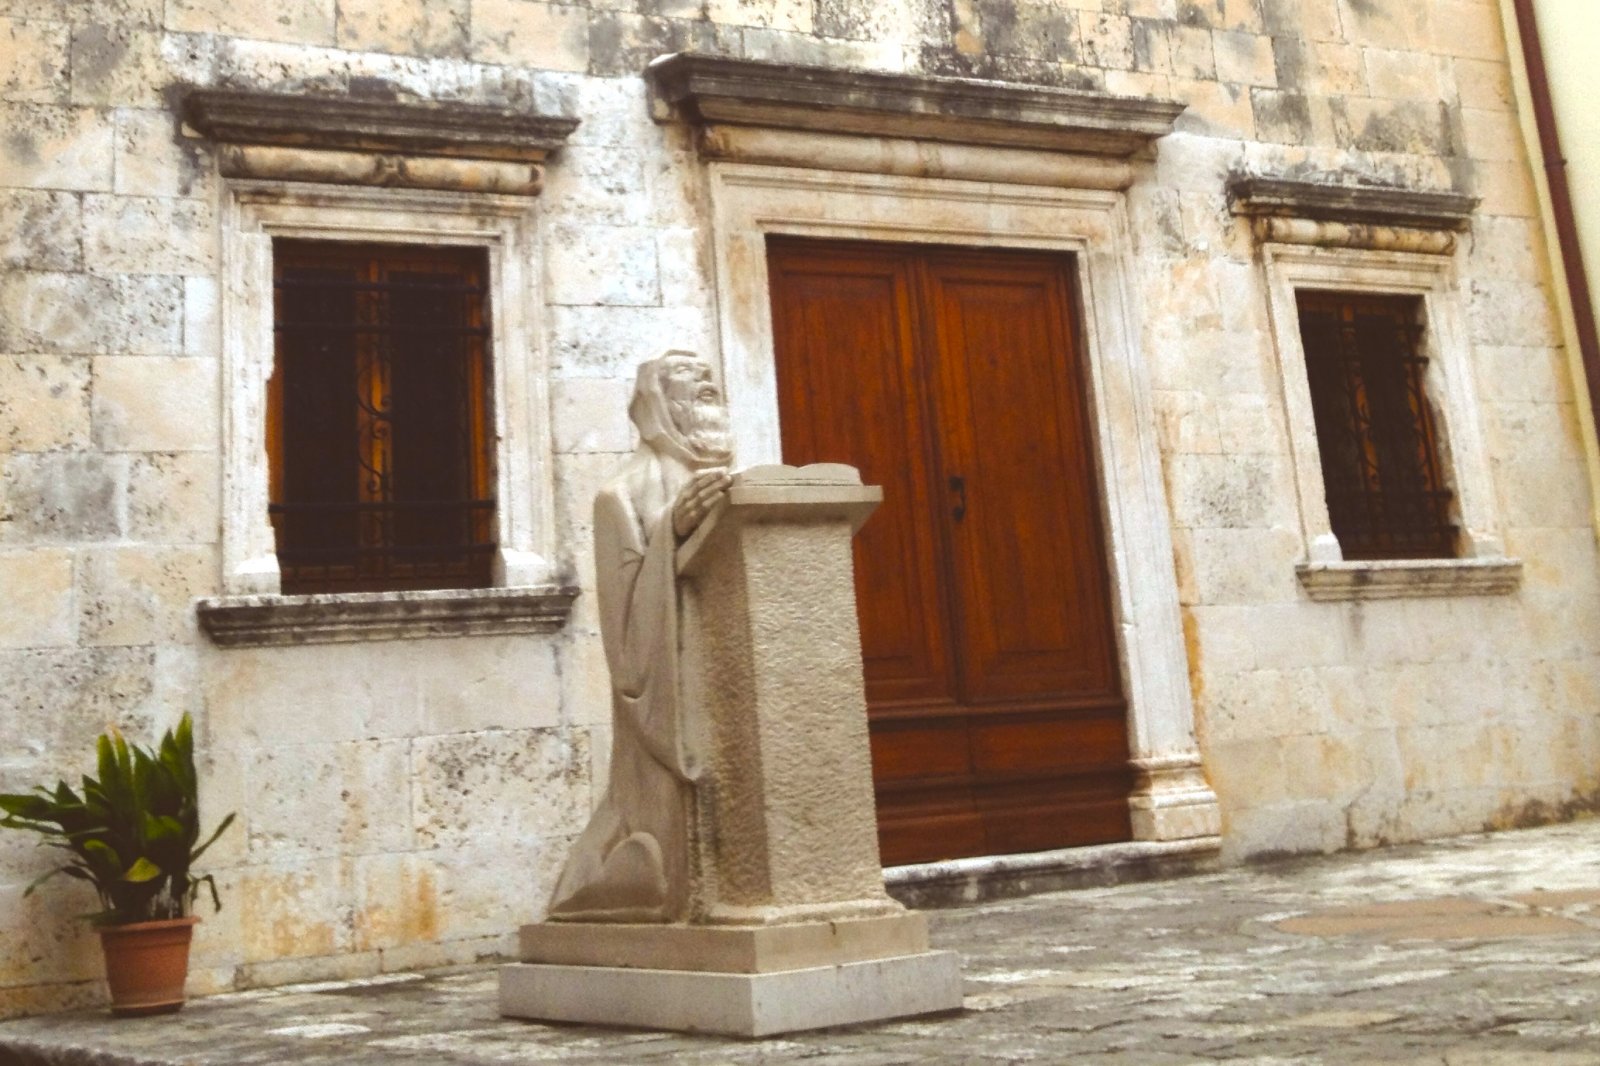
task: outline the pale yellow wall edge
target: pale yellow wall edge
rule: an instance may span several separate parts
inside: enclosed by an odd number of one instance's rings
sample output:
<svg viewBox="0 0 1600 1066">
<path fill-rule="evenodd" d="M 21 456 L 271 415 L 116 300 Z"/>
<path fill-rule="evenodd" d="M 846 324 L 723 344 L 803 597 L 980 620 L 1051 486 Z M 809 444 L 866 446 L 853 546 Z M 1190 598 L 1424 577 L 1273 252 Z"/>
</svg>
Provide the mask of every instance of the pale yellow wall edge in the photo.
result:
<svg viewBox="0 0 1600 1066">
<path fill-rule="evenodd" d="M 1523 56 L 1520 33 L 1512 0 L 1499 0 L 1519 117 L 1531 174 L 1537 189 L 1547 252 L 1546 270 L 1551 290 L 1555 295 L 1589 473 L 1592 523 L 1600 539 L 1600 448 L 1573 313 L 1571 294 L 1567 285 L 1555 223 L 1548 179 L 1544 170 L 1526 65 Z M 1580 0 L 1576 3 L 1537 3 L 1536 8 L 1544 40 L 1560 40 L 1591 45 L 1597 35 L 1589 27 L 1600 27 L 1600 2 Z M 1579 235 L 1585 249 L 1600 248 L 1600 228 L 1591 217 L 1587 231 Z M 1555 80 L 1559 75 L 1546 54 L 1553 97 L 1562 92 Z M 1567 132 L 1568 126 L 1562 122 L 1563 138 L 1577 136 L 1579 131 Z M 1569 99 L 1581 98 L 1578 86 L 1571 86 Z M 1600 167 L 1591 168 L 1593 180 L 1600 183 Z M 1571 190 L 1576 201 L 1583 195 L 1575 183 Z M 1562 113 L 1558 103 L 1558 123 Z M 1572 153 L 1568 151 L 1570 171 Z"/>
</svg>

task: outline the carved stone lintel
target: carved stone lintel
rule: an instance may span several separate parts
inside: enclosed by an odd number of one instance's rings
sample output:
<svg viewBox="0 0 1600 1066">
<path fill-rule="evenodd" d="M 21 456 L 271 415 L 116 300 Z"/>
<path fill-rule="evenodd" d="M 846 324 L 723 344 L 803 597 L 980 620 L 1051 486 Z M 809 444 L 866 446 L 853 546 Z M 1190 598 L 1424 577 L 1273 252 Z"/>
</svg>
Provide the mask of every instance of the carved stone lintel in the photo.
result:
<svg viewBox="0 0 1600 1066">
<path fill-rule="evenodd" d="M 719 124 L 867 135 L 1000 147 L 1029 148 L 1118 157 L 1130 157 L 1169 132 L 1185 105 L 1173 102 L 997 82 L 827 68 L 681 53 L 656 59 L 646 71 L 657 93 L 656 118 L 665 120 L 674 113 L 697 125 Z"/>
<path fill-rule="evenodd" d="M 1267 242 L 1443 255 L 1453 254 L 1457 244 L 1455 234 L 1468 228 L 1478 200 L 1465 194 L 1341 184 L 1331 180 L 1319 182 L 1237 176 L 1227 186 L 1233 213 L 1251 218 L 1253 231 L 1258 241 Z"/>
<path fill-rule="evenodd" d="M 1252 228 L 1257 240 L 1266 243 L 1280 243 L 1444 255 L 1454 254 L 1457 238 L 1453 232 L 1267 216 L 1252 219 Z"/>
<path fill-rule="evenodd" d="M 1215 793 L 1205 778 L 1198 753 L 1185 754 L 1137 758 L 1130 761 L 1136 773 L 1136 785 L 1129 800 L 1134 840 L 1176 840 L 1219 836 L 1221 829 L 1220 807 Z"/>
<path fill-rule="evenodd" d="M 218 154 L 220 172 L 227 177 L 523 195 L 536 195 L 542 190 L 543 166 L 531 163 L 495 160 L 476 160 L 261 145 L 223 145 Z"/>
<path fill-rule="evenodd" d="M 218 143 L 292 146 L 371 153 L 539 163 L 563 144 L 580 123 L 576 118 L 460 103 L 386 101 L 282 93 L 195 89 L 184 98 L 184 120 L 202 135 Z"/>
</svg>

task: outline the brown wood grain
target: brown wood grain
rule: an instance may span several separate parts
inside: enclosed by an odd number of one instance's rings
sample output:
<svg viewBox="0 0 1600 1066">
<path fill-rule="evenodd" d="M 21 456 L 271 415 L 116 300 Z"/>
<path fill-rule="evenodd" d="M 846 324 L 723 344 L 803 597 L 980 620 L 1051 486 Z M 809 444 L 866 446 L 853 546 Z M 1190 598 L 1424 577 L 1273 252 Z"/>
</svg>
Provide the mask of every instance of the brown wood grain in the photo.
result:
<svg viewBox="0 0 1600 1066">
<path fill-rule="evenodd" d="M 887 864 L 1118 840 L 1128 838 L 1126 710 L 1116 658 L 1083 367 L 1076 351 L 1070 258 L 1053 255 L 772 238 L 769 259 L 784 461 L 850 463 L 885 490 L 885 503 L 856 540 L 855 563 L 882 851 Z"/>
</svg>

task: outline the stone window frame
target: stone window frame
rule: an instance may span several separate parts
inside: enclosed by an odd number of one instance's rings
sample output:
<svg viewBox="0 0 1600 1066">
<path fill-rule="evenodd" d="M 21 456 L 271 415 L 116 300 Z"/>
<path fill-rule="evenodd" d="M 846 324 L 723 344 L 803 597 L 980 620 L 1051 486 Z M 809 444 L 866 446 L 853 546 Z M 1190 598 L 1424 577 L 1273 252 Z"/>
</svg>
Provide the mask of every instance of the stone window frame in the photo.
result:
<svg viewBox="0 0 1600 1066">
<path fill-rule="evenodd" d="M 1349 247 L 1324 247 L 1269 242 L 1260 247 L 1268 294 L 1272 338 L 1287 425 L 1300 522 L 1308 557 L 1296 566 L 1299 581 L 1314 601 L 1510 593 L 1520 586 L 1522 563 L 1505 555 L 1471 364 L 1471 354 L 1454 258 L 1448 254 Z M 1423 349 L 1429 360 L 1424 386 L 1433 410 L 1439 457 L 1456 498 L 1460 522 L 1460 556 L 1448 559 L 1346 561 L 1330 522 L 1296 298 L 1300 289 L 1417 297 L 1423 306 Z"/>
<path fill-rule="evenodd" d="M 521 195 L 236 179 L 226 182 L 222 232 L 223 511 L 223 596 L 201 600 L 198 609 L 203 628 L 221 645 L 281 644 L 553 630 L 563 624 L 575 590 L 556 584 L 552 434 L 549 422 L 548 359 L 539 328 L 544 321 L 537 200 Z M 485 249 L 489 260 L 492 395 L 498 545 L 491 588 L 281 596 L 274 536 L 268 516 L 267 383 L 274 366 L 272 241 L 276 238 L 461 246 Z"/>
</svg>

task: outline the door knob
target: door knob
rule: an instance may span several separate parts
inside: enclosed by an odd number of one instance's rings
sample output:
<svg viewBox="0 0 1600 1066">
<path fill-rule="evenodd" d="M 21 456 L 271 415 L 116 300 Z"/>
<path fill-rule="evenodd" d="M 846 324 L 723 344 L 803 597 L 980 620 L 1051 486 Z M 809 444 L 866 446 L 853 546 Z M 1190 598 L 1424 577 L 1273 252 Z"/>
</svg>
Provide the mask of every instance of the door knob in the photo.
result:
<svg viewBox="0 0 1600 1066">
<path fill-rule="evenodd" d="M 950 491 L 956 495 L 956 501 L 952 508 L 952 516 L 954 520 L 959 521 L 963 519 L 967 509 L 967 498 L 964 477 L 960 476 L 950 476 L 949 481 Z"/>
</svg>

